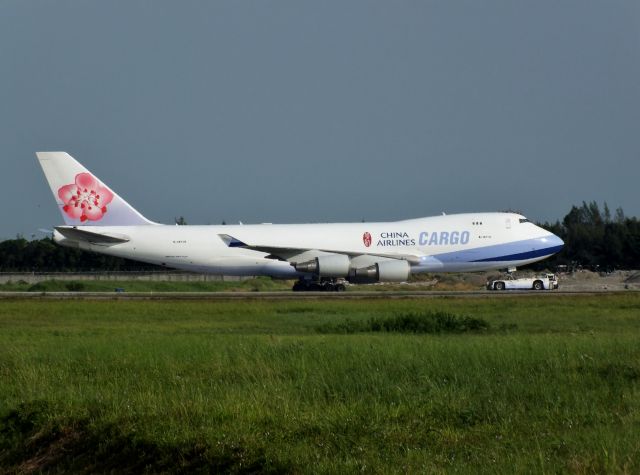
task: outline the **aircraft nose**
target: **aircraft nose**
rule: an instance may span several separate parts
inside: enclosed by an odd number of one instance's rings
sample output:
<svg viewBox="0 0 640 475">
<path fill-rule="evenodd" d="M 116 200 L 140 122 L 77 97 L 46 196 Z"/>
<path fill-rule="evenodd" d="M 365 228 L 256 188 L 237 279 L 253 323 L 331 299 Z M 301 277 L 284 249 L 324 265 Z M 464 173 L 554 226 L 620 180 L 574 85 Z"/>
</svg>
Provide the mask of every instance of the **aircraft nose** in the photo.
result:
<svg viewBox="0 0 640 475">
<path fill-rule="evenodd" d="M 564 241 L 558 236 L 554 234 L 551 234 L 551 241 L 553 246 L 556 246 L 562 248 L 564 245 Z"/>
<path fill-rule="evenodd" d="M 564 241 L 558 236 L 551 233 L 543 239 L 545 245 L 551 253 L 556 253 L 561 251 L 564 246 Z"/>
</svg>

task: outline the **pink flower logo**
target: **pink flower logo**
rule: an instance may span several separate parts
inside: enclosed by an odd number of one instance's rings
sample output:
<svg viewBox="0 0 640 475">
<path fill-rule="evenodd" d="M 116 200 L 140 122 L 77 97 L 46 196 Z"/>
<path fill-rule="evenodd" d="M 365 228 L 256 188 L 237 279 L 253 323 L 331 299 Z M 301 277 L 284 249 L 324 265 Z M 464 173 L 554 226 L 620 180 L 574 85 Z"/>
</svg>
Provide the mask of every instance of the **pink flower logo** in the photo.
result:
<svg viewBox="0 0 640 475">
<path fill-rule="evenodd" d="M 365 246 L 366 247 L 370 247 L 372 242 L 372 237 L 370 233 L 369 232 L 365 232 L 363 235 L 363 242 Z"/>
<path fill-rule="evenodd" d="M 78 173 L 75 178 L 75 183 L 66 185 L 59 188 L 58 195 L 64 205 L 62 209 L 71 219 L 79 219 L 82 223 L 88 220 L 93 221 L 97 221 L 101 219 L 107 211 L 107 205 L 113 200 L 113 193 L 108 189 L 100 184 L 100 182 L 89 173 Z"/>
</svg>

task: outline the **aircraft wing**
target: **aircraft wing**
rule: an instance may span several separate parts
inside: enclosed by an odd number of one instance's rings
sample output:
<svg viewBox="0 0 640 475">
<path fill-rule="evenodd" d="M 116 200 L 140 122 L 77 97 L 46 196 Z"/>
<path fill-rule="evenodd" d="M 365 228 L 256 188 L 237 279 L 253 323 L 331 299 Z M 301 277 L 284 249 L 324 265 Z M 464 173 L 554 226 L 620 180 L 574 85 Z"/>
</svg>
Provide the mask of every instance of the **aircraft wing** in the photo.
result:
<svg viewBox="0 0 640 475">
<path fill-rule="evenodd" d="M 286 261 L 293 263 L 312 259 L 321 255 L 334 254 L 342 254 L 350 257 L 367 256 L 408 261 L 411 264 L 418 264 L 425 255 L 406 253 L 392 253 L 362 252 L 360 251 L 354 252 L 332 249 L 318 249 L 287 247 L 275 247 L 271 245 L 248 244 L 232 236 L 225 234 L 218 235 L 228 247 L 237 247 L 267 253 L 269 258 Z"/>
</svg>

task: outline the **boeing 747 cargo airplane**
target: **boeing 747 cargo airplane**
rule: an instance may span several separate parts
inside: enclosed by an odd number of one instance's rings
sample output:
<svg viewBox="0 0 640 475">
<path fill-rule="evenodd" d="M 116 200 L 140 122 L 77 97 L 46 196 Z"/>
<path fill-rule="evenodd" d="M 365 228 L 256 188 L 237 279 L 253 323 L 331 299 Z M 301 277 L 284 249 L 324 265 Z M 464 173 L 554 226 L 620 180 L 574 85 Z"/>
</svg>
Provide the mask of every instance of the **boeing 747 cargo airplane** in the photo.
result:
<svg viewBox="0 0 640 475">
<path fill-rule="evenodd" d="M 68 154 L 64 152 L 38 152 L 37 156 L 66 225 L 54 227 L 54 239 L 58 244 L 183 270 L 224 275 L 267 276 L 297 280 L 293 290 L 344 290 L 343 282 L 365 283 L 406 281 L 411 273 L 478 271 L 494 269 L 510 269 L 541 260 L 560 251 L 564 243 L 559 237 L 537 226 L 521 215 L 513 213 L 479 213 L 457 214 L 378 223 L 219 225 L 184 226 L 158 224 L 147 219 Z"/>
</svg>

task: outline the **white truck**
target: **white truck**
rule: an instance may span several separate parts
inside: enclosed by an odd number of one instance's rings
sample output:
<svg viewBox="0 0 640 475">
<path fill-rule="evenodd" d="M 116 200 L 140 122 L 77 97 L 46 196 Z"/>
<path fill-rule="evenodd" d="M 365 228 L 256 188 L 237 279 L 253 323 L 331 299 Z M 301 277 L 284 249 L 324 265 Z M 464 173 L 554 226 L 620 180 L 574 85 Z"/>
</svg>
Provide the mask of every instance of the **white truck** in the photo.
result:
<svg viewBox="0 0 640 475">
<path fill-rule="evenodd" d="M 549 290 L 558 289 L 558 280 L 556 274 L 544 274 L 537 276 L 531 277 L 515 278 L 510 275 L 503 279 L 492 280 L 487 282 L 487 290 Z"/>
</svg>

